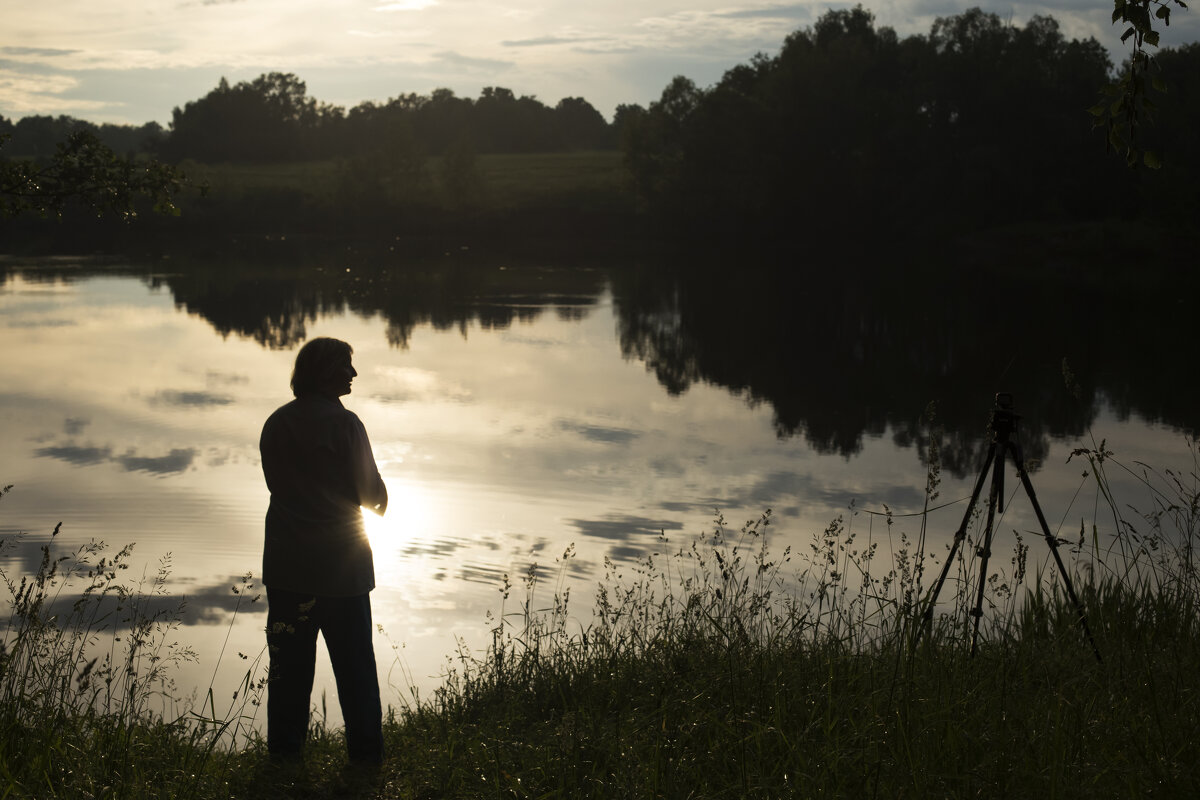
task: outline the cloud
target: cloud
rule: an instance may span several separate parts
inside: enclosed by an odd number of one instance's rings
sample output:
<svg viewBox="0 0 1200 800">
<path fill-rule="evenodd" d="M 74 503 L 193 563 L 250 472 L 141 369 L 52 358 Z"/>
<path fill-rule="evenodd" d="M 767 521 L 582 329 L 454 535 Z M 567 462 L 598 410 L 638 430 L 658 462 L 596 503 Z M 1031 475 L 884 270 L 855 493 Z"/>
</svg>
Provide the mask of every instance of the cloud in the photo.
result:
<svg viewBox="0 0 1200 800">
<path fill-rule="evenodd" d="M 26 319 L 6 323 L 6 327 L 20 329 L 57 328 L 73 327 L 79 324 L 76 320 L 58 319 Z"/>
<path fill-rule="evenodd" d="M 675 513 L 691 513 L 699 511 L 714 512 L 714 506 L 704 503 L 692 502 L 665 501 L 658 504 L 658 508 Z"/>
<path fill-rule="evenodd" d="M 187 470 L 194 461 L 197 451 L 189 448 L 185 449 L 172 449 L 166 456 L 152 457 L 138 456 L 132 451 L 124 455 L 118 456 L 112 459 L 127 471 L 142 471 L 162 475 L 182 472 Z"/>
<path fill-rule="evenodd" d="M 554 45 L 584 43 L 606 41 L 606 37 L 575 37 L 553 36 L 545 36 L 527 39 L 502 41 L 501 45 L 505 47 L 536 47 Z"/>
<path fill-rule="evenodd" d="M 446 558 L 452 555 L 457 551 L 470 545 L 468 541 L 461 539 L 442 538 L 430 540 L 414 540 L 395 551 L 407 558 L 426 556 L 438 558 Z"/>
<path fill-rule="evenodd" d="M 113 459 L 111 448 L 85 447 L 70 445 L 62 445 L 39 448 L 34 451 L 34 455 L 38 457 L 47 457 L 66 462 L 76 466 L 85 466 L 108 462 Z"/>
<path fill-rule="evenodd" d="M 461 384 L 447 382 L 442 375 L 435 371 L 408 367 L 380 367 L 375 369 L 375 373 L 390 386 L 385 391 L 372 395 L 372 399 L 385 403 L 426 401 L 431 402 L 447 401 L 464 403 L 472 400 L 472 392 Z"/>
<path fill-rule="evenodd" d="M 142 471 L 160 475 L 164 475 L 184 472 L 192 465 L 197 454 L 196 449 L 186 448 L 172 449 L 167 455 L 154 457 L 138 455 L 135 449 L 120 455 L 114 455 L 111 447 L 80 446 L 68 444 L 38 448 L 33 452 L 36 457 L 52 458 L 77 466 L 90 466 L 105 463 L 116 463 L 126 471 L 133 472 Z"/>
<path fill-rule="evenodd" d="M 115 105 L 109 102 L 78 99 L 63 96 L 79 88 L 79 81 L 71 76 L 60 74 L 33 74 L 23 69 L 0 68 L 0 107 L 5 113 L 15 115 L 38 114 L 50 114 L 69 111 L 77 113 L 81 110 L 99 110 Z"/>
<path fill-rule="evenodd" d="M 223 395 L 205 391 L 189 391 L 163 390 L 151 397 L 150 402 L 155 405 L 161 404 L 166 405 L 198 408 L 229 405 L 235 401 L 231 395 Z"/>
<path fill-rule="evenodd" d="M 590 441 L 611 444 L 627 444 L 640 436 L 639 432 L 624 428 L 618 428 L 593 425 L 565 420 L 559 420 L 558 428 L 563 431 L 576 433 Z"/>
<path fill-rule="evenodd" d="M 438 5 L 437 0 L 395 0 L 394 2 L 390 2 L 375 6 L 374 10 L 379 12 L 416 11 L 427 9 Z"/>
<path fill-rule="evenodd" d="M 64 431 L 69 436 L 77 436 L 90 422 L 90 420 L 83 418 L 67 417 L 64 422 Z"/>
<path fill-rule="evenodd" d="M 197 589 L 183 594 L 186 605 L 184 609 L 184 624 L 202 624 L 225 623 L 233 612 L 240 614 L 263 614 L 267 612 L 264 589 L 253 585 L 245 585 L 243 576 L 231 576 L 228 580 Z"/>
<path fill-rule="evenodd" d="M 458 579 L 469 582 L 497 585 L 503 582 L 507 569 L 498 566 L 474 563 L 466 563 L 459 568 Z"/>
<path fill-rule="evenodd" d="M 677 66 L 682 70 L 688 64 L 678 62 L 678 54 L 685 54 L 690 59 L 711 62 L 715 59 L 743 61 L 755 51 L 777 47 L 784 37 L 795 28 L 801 7 L 789 5 L 724 11 L 684 10 L 660 16 L 647 16 L 634 23 L 635 34 L 630 40 L 648 50 L 660 52 L 665 50 L 675 54 Z"/>
<path fill-rule="evenodd" d="M 812 6 L 800 4 L 790 4 L 753 8 L 739 9 L 715 13 L 716 17 L 731 19 L 772 19 L 805 20 L 811 19 L 813 15 L 813 10 Z"/>
<path fill-rule="evenodd" d="M 614 545 L 607 550 L 606 554 L 611 561 L 616 562 L 624 561 L 629 562 L 640 561 L 650 553 L 652 549 L 643 546 L 629 545 Z"/>
<path fill-rule="evenodd" d="M 465 56 L 453 51 L 441 51 L 434 56 L 436 64 L 459 68 L 471 71 L 491 72 L 512 68 L 516 63 L 507 60 L 480 58 Z"/>
<path fill-rule="evenodd" d="M 588 55 L 627 55 L 641 51 L 644 48 L 623 44 L 618 44 L 614 43 L 607 47 L 578 47 L 572 48 L 573 52 Z"/>
<path fill-rule="evenodd" d="M 179 594 L 145 594 L 137 597 L 136 611 L 140 620 L 159 618 L 165 620 L 178 620 L 186 625 L 226 624 L 234 611 L 240 615 L 266 613 L 267 607 L 262 590 L 256 587 L 242 588 L 243 578 L 235 575 L 228 580 Z M 93 603 L 96 608 L 95 617 L 105 619 L 109 626 L 108 630 L 120 631 L 128 629 L 131 623 L 130 614 L 135 606 L 116 592 L 83 594 L 79 593 L 61 593 L 55 598 L 50 610 L 61 609 L 61 613 L 70 614 L 72 609 L 82 605 L 86 614 Z M 34 551 L 39 558 L 41 551 Z"/>
<path fill-rule="evenodd" d="M 244 384 L 248 383 L 248 376 L 234 373 L 227 373 L 214 370 L 209 370 L 206 374 L 206 381 L 211 385 L 225 385 Z"/>
<path fill-rule="evenodd" d="M 626 514 L 610 514 L 598 520 L 571 519 L 566 522 L 586 536 L 606 539 L 613 542 L 626 541 L 642 537 L 656 537 L 665 531 L 681 530 L 684 525 L 675 521 L 665 521 Z"/>
<path fill-rule="evenodd" d="M 40 47 L 5 46 L 0 48 L 0 52 L 6 55 L 19 56 L 29 56 L 50 57 L 70 55 L 82 52 L 76 49 L 46 48 Z"/>
<path fill-rule="evenodd" d="M 804 475 L 789 471 L 777 470 L 760 477 L 751 485 L 733 492 L 727 497 L 713 500 L 706 508 L 749 508 L 762 510 L 769 507 L 786 509 L 785 516 L 795 516 L 798 511 L 795 501 L 803 501 L 804 505 L 823 504 L 836 508 L 845 507 L 854 494 L 844 489 L 820 485 L 811 475 Z M 919 507 L 923 494 L 915 487 L 897 484 L 889 486 L 881 485 L 872 488 L 872 499 L 885 503 L 894 508 L 906 508 Z"/>
</svg>

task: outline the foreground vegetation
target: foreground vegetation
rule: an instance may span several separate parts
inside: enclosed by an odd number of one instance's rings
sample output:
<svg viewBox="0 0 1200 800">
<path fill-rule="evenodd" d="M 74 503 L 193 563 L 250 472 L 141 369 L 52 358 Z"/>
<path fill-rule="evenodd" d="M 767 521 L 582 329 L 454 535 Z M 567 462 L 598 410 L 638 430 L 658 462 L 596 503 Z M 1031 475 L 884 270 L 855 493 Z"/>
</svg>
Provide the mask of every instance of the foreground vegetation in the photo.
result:
<svg viewBox="0 0 1200 800">
<path fill-rule="evenodd" d="M 1200 687 L 1195 546 L 1200 530 L 1200 470 L 1195 459 L 1185 474 L 1122 465 L 1101 445 L 1076 453 L 1099 511 L 1063 544 L 1104 662 L 1096 661 L 1054 574 L 1042 568 L 1045 542 L 1021 539 L 1004 567 L 989 577 L 980 653 L 969 659 L 967 601 L 977 584 L 977 558 L 958 559 L 933 628 L 915 644 L 914 633 L 940 554 L 926 551 L 922 516 L 836 519 L 804 552 L 770 552 L 768 514 L 732 532 L 720 519 L 711 533 L 685 545 L 661 538 L 655 552 L 633 566 L 608 565 L 589 622 L 572 615 L 566 585 L 545 588 L 536 568 L 503 592 L 508 604 L 494 618 L 492 646 L 482 656 L 463 649 L 433 698 L 390 712 L 385 729 L 389 757 L 379 775 L 345 770 L 340 733 L 315 725 L 305 766 L 274 769 L 250 723 L 264 690 L 253 666 L 234 705 L 220 715 L 213 700 L 178 720 L 150 710 L 169 667 L 171 619 L 137 612 L 145 593 L 120 587 L 116 577 L 123 554 L 110 562 L 89 551 L 62 560 L 46 552 L 36 575 L 10 585 L 12 611 L 0 668 L 0 785 L 8 797 L 968 797 L 1031 796 L 1043 797 L 1196 796 Z M 125 621 L 124 652 L 91 653 L 87 645 L 108 612 Z M 53 605 L 64 570 L 75 569 L 89 587 L 69 612 Z M 1138 479 L 1137 497 L 1114 498 L 1108 473 L 1119 469 Z M 937 503 L 937 468 L 931 469 L 927 501 Z"/>
</svg>

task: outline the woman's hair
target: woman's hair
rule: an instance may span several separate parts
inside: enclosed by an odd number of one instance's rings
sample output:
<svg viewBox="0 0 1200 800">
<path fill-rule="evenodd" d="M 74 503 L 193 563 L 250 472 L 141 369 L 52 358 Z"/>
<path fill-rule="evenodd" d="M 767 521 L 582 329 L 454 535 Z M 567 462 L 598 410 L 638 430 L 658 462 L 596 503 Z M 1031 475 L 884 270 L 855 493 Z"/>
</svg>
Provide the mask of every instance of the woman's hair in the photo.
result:
<svg viewBox="0 0 1200 800">
<path fill-rule="evenodd" d="M 343 341 L 328 337 L 317 337 L 304 344 L 297 354 L 291 378 L 291 385 L 295 398 L 316 392 L 333 371 L 350 360 L 353 351 L 350 345 Z"/>
</svg>

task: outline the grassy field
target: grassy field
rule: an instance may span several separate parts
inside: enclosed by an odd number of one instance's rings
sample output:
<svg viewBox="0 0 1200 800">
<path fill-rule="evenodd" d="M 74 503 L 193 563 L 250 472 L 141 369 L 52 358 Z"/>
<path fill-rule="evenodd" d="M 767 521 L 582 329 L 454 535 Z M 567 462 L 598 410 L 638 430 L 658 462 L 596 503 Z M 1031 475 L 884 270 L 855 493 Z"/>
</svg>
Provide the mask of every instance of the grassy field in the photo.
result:
<svg viewBox="0 0 1200 800">
<path fill-rule="evenodd" d="M 430 157 L 418 166 L 408 165 L 403 177 L 409 201 L 447 208 L 465 204 L 489 209 L 516 210 L 565 202 L 588 202 L 601 205 L 628 204 L 628 180 L 620 151 L 590 151 L 580 152 L 521 154 L 484 154 L 473 157 L 474 187 L 471 199 L 452 198 L 447 183 L 447 168 L 442 157 Z M 191 179 L 208 186 L 210 195 L 217 198 L 265 192 L 292 191 L 318 202 L 329 202 L 371 189 L 363 175 L 374 179 L 389 171 L 389 166 L 329 160 L 325 161 L 269 164 L 204 164 L 185 161 L 181 166 Z"/>
<path fill-rule="evenodd" d="M 180 167 L 196 186 L 178 200 L 183 213 L 177 220 L 144 219 L 140 243 L 159 242 L 166 248 L 194 242 L 206 247 L 221 244 L 300 240 L 318 245 L 354 243 L 363 246 L 416 238 L 453 240 L 456 244 L 551 239 L 574 242 L 630 239 L 641 226 L 638 201 L 630 188 L 620 152 L 613 151 L 508 155 L 459 153 L 427 158 L 409 158 L 387 153 L 362 158 L 274 164 L 203 164 L 185 161 Z"/>
<path fill-rule="evenodd" d="M 1140 510 L 1111 495 L 1107 474 L 1127 468 L 1102 446 L 1082 454 L 1098 506 L 1093 530 L 1063 545 L 1103 661 L 1095 658 L 1055 575 L 1035 567 L 1047 546 L 1040 539 L 1018 544 L 1011 557 L 993 556 L 978 655 L 969 656 L 971 618 L 966 611 L 979 580 L 970 540 L 952 565 L 940 613 L 918 643 L 914 634 L 942 553 L 925 552 L 922 518 L 884 519 L 896 554 L 885 561 L 849 520 L 835 520 L 802 552 L 772 552 L 765 544 L 770 514 L 739 527 L 719 521 L 694 541 L 660 540 L 657 553 L 633 565 L 608 565 L 589 616 L 576 611 L 560 582 L 573 551 L 508 588 L 493 618 L 492 645 L 484 654 L 461 653 L 433 698 L 390 712 L 385 728 L 388 756 L 379 774 L 348 770 L 340 733 L 314 725 L 303 766 L 274 767 L 247 721 L 262 698 L 261 667 L 248 669 L 243 693 L 225 713 L 216 701 L 176 720 L 148 711 L 170 661 L 170 617 L 138 620 L 136 594 L 116 590 L 120 559 L 76 569 L 95 596 L 124 596 L 132 636 L 106 660 L 88 662 L 81 643 L 97 623 L 93 605 L 81 602 L 72 614 L 50 611 L 52 596 L 77 557 L 58 561 L 48 550 L 38 574 L 9 586 L 13 604 L 0 675 L 0 796 L 12 797 L 722 798 L 1194 797 L 1200 794 L 1200 629 L 1200 576 L 1193 557 L 1200 532 L 1200 482 L 1196 445 L 1189 441 L 1193 469 L 1184 474 L 1127 466 L 1141 481 Z M 929 499 L 936 498 L 936 470 L 930 470 Z"/>
</svg>

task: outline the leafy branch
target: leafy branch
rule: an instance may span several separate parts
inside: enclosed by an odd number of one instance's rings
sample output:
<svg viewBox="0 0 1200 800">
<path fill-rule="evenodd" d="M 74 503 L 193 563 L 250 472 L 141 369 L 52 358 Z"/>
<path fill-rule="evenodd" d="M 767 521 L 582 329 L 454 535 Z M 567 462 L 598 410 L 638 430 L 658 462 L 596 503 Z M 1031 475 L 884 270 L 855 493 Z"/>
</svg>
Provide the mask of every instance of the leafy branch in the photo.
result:
<svg viewBox="0 0 1200 800">
<path fill-rule="evenodd" d="M 1145 47 L 1158 47 L 1161 33 L 1154 29 L 1154 20 L 1161 20 L 1164 26 L 1170 26 L 1171 3 L 1186 10 L 1188 6 L 1183 0 L 1114 0 L 1112 24 L 1122 23 L 1128 26 L 1120 38 L 1123 43 L 1132 41 L 1132 52 L 1127 66 L 1118 79 L 1103 88 L 1105 97 L 1088 111 L 1097 118 L 1097 125 L 1107 126 L 1107 147 L 1124 154 L 1128 166 L 1134 167 L 1140 162 L 1153 170 L 1161 167 L 1161 157 L 1153 151 L 1141 149 L 1137 130 L 1143 122 L 1152 119 L 1156 106 L 1147 94 L 1147 78 L 1154 90 L 1161 93 L 1166 91 L 1166 85 L 1157 71 L 1158 66 Z"/>
<path fill-rule="evenodd" d="M 129 222 L 138 215 L 134 204 L 140 197 L 152 201 L 154 212 L 177 216 L 180 212 L 174 201 L 176 196 L 187 184 L 187 177 L 174 167 L 154 160 L 140 161 L 118 156 L 92 133 L 84 131 L 75 133 L 57 145 L 55 154 L 49 160 L 0 159 L 0 218 L 27 213 L 60 217 L 67 204 L 78 203 L 100 215 L 113 214 Z M 4 146 L 10 136 L 0 136 L 0 149 Z"/>
</svg>

